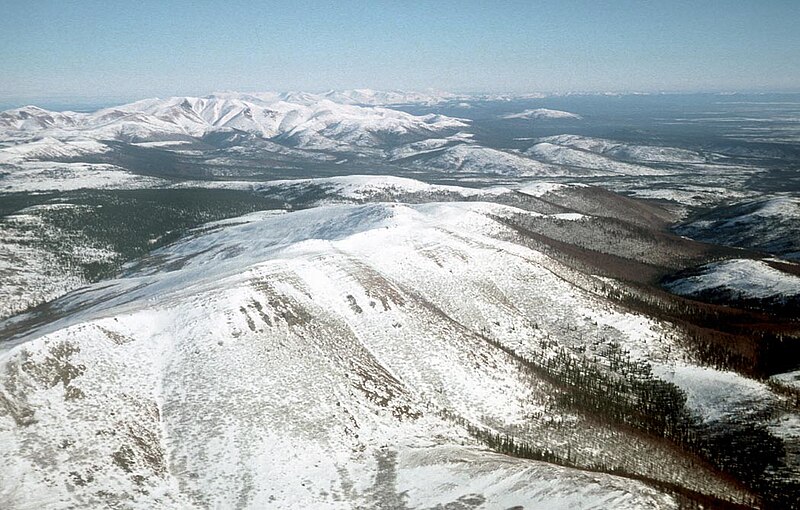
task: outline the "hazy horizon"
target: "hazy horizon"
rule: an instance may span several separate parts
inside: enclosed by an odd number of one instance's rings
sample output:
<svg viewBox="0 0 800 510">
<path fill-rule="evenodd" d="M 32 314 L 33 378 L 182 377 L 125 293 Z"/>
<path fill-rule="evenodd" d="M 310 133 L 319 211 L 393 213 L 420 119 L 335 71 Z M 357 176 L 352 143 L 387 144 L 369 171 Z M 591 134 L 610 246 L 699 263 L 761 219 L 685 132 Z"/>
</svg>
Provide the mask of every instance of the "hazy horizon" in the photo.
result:
<svg viewBox="0 0 800 510">
<path fill-rule="evenodd" d="M 332 91 L 355 90 L 351 89 L 291 90 L 278 91 L 265 89 L 258 91 L 244 91 L 222 90 L 205 93 L 193 93 L 169 95 L 134 96 L 88 96 L 84 97 L 67 95 L 55 96 L 8 98 L 0 96 L 0 112 L 28 106 L 34 106 L 53 111 L 66 111 L 89 112 L 104 108 L 127 104 L 144 99 L 167 99 L 171 97 L 204 97 L 219 94 L 252 94 L 306 92 L 316 94 Z M 507 96 L 516 99 L 525 99 L 523 96 L 541 94 L 539 99 L 543 101 L 576 97 L 600 97 L 673 96 L 679 97 L 698 96 L 743 96 L 747 97 L 800 96 L 800 90 L 774 90 L 756 91 L 750 90 L 732 91 L 595 91 L 553 92 L 532 91 L 528 92 L 467 92 L 444 90 L 373 90 L 377 92 L 440 93 L 446 94 L 482 96 Z M 527 99 L 534 100 L 538 98 L 531 97 Z"/>
<path fill-rule="evenodd" d="M 47 2 L 8 4 L 0 24 L 0 41 L 5 49 L 0 56 L 0 103 L 15 103 L 48 100 L 126 100 L 157 96 L 203 95 L 227 89 L 241 92 L 370 88 L 377 90 L 439 90 L 462 93 L 668 92 L 800 92 L 800 36 L 793 25 L 800 16 L 800 3 L 775 0 L 751 5 L 722 2 L 672 2 L 658 6 L 625 1 L 600 5 L 593 2 L 423 2 L 407 5 L 378 1 L 365 5 L 355 2 L 328 3 L 304 1 L 289 5 L 240 1 L 218 5 L 212 2 L 124 3 L 90 1 L 73 3 Z"/>
</svg>

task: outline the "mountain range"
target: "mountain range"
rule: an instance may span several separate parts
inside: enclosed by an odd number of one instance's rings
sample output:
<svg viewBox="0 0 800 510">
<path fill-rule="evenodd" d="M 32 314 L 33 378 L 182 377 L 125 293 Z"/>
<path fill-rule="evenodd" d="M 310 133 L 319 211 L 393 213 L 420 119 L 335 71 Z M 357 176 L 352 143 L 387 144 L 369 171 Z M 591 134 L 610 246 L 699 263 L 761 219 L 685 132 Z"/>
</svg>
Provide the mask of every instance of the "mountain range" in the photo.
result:
<svg viewBox="0 0 800 510">
<path fill-rule="evenodd" d="M 800 271 L 796 262 L 800 227 L 791 148 L 708 138 L 694 142 L 659 111 L 643 130 L 631 118 L 601 114 L 631 98 L 485 97 L 355 90 L 321 93 L 222 94 L 144 100 L 91 112 L 54 112 L 31 106 L 0 112 L 0 466 L 0 508 L 286 508 L 462 510 L 489 508 L 796 508 L 800 489 L 800 329 Z"/>
</svg>

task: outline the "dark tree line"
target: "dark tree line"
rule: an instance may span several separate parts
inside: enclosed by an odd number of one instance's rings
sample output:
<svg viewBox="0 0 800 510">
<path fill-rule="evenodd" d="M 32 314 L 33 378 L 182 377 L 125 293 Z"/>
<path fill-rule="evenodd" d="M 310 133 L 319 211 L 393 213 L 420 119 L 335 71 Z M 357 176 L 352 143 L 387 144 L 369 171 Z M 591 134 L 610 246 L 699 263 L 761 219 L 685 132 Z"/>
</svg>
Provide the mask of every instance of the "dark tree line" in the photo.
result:
<svg viewBox="0 0 800 510">
<path fill-rule="evenodd" d="M 502 453 L 512 456 L 526 459 L 537 460 L 562 465 L 573 465 L 572 461 L 569 456 L 565 458 L 558 455 L 553 451 L 546 449 L 538 448 L 507 434 L 500 434 L 487 429 L 473 426 L 468 424 L 467 429 L 469 434 L 493 450 Z"/>
<path fill-rule="evenodd" d="M 485 428 L 477 427 L 467 424 L 467 430 L 469 434 L 488 447 L 496 452 L 519 458 L 547 462 L 552 464 L 584 470 L 621 476 L 632 479 L 641 481 L 673 495 L 678 501 L 681 509 L 694 510 L 704 510 L 709 508 L 739 510 L 758 508 L 762 504 L 754 498 L 742 503 L 735 503 L 700 493 L 672 483 L 660 481 L 630 472 L 618 466 L 611 466 L 600 463 L 596 463 L 590 466 L 578 465 L 568 449 L 566 458 L 548 449 L 535 447 L 526 442 L 507 434 L 500 434 Z"/>
<path fill-rule="evenodd" d="M 522 367 L 558 388 L 557 401 L 565 407 L 615 425 L 629 427 L 648 435 L 669 441 L 682 451 L 695 455 L 743 483 L 761 497 L 766 508 L 800 508 L 799 488 L 796 481 L 774 474 L 784 468 L 785 451 L 782 441 L 771 434 L 764 425 L 753 425 L 752 420 L 729 424 L 722 430 L 703 425 L 686 407 L 686 395 L 675 385 L 654 377 L 648 363 L 631 359 L 629 353 L 613 344 L 604 357 L 594 361 L 549 342 L 543 342 L 543 348 L 535 358 L 523 356 L 498 341 L 486 338 L 488 342 L 513 356 Z M 498 451 L 521 457 L 569 465 L 572 459 L 560 457 L 549 450 L 533 448 L 512 438 L 482 434 L 485 443 Z M 595 466 L 596 470 L 612 473 L 620 468 L 613 466 Z"/>
<path fill-rule="evenodd" d="M 42 209 L 35 211 L 50 228 L 39 230 L 34 244 L 56 255 L 64 267 L 73 268 L 88 281 L 96 281 L 114 275 L 124 263 L 181 238 L 191 229 L 208 222 L 237 216 L 259 210 L 280 208 L 282 203 L 246 191 L 217 189 L 146 189 L 142 190 L 74 191 L 50 197 L 47 203 L 70 203 L 77 207 Z M 85 261 L 73 253 L 76 249 L 80 251 L 87 246 L 110 251 L 116 255 L 108 260 Z"/>
</svg>

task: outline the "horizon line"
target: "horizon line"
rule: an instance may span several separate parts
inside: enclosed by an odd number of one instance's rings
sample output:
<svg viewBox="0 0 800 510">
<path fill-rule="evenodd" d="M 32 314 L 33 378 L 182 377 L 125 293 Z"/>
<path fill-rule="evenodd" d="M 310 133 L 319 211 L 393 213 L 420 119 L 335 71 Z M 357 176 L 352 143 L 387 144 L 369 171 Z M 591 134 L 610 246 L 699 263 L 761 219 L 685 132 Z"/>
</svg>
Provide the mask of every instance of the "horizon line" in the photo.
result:
<svg viewBox="0 0 800 510">
<path fill-rule="evenodd" d="M 88 106 L 101 102 L 122 101 L 118 104 L 127 104 L 124 102 L 152 99 L 165 99 L 179 97 L 209 97 L 225 94 L 257 95 L 262 94 L 283 94 L 300 93 L 319 94 L 355 91 L 388 92 L 414 94 L 451 94 L 455 96 L 470 96 L 476 98 L 488 96 L 500 96 L 517 97 L 523 99 L 527 96 L 538 96 L 542 99 L 573 96 L 614 96 L 677 95 L 739 95 L 800 94 L 800 88 L 784 89 L 671 89 L 645 90 L 581 90 L 559 91 L 459 91 L 433 88 L 417 89 L 386 89 L 362 87 L 351 88 L 312 90 L 293 89 L 287 90 L 236 90 L 232 89 L 218 90 L 208 93 L 169 94 L 102 94 L 92 95 L 61 93 L 47 95 L 41 94 L 0 96 L 0 109 L 11 109 L 29 106 L 37 106 L 34 101 L 49 102 L 61 102 L 66 106 L 71 102 L 77 105 L 82 103 Z"/>
</svg>

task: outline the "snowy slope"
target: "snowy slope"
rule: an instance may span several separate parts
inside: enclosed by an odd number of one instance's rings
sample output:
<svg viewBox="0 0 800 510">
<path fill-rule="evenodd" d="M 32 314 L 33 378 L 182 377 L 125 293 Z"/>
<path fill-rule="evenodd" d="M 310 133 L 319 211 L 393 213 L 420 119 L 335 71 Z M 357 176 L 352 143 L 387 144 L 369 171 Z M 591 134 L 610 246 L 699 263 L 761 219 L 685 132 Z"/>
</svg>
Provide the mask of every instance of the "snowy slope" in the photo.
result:
<svg viewBox="0 0 800 510">
<path fill-rule="evenodd" d="M 0 147 L 0 163 L 17 163 L 27 160 L 53 160 L 74 158 L 90 154 L 100 154 L 110 150 L 106 145 L 90 139 L 65 142 L 50 137 L 46 137 L 26 143 L 4 147 Z"/>
<path fill-rule="evenodd" d="M 538 139 L 542 142 L 583 150 L 624 160 L 645 163 L 649 162 L 676 163 L 702 163 L 707 160 L 703 155 L 697 152 L 673 147 L 656 146 L 624 143 L 612 140 L 574 135 L 559 135 Z"/>
<path fill-rule="evenodd" d="M 319 95 L 334 102 L 345 104 L 366 105 L 394 105 L 420 103 L 427 104 L 435 104 L 443 101 L 452 100 L 463 96 L 445 92 L 432 92 L 394 91 L 378 91 L 370 89 L 350 89 L 352 90 L 329 91 Z"/>
<path fill-rule="evenodd" d="M 186 181 L 170 185 L 175 188 L 197 188 L 230 189 L 253 191 L 291 203 L 301 203 L 303 207 L 341 203 L 384 202 L 422 202 L 479 199 L 494 200 L 500 195 L 513 193 L 513 188 L 502 186 L 472 188 L 460 186 L 431 184 L 414 179 L 385 175 L 346 175 L 342 176 L 268 181 L 264 182 L 238 181 Z"/>
<path fill-rule="evenodd" d="M 146 141 L 174 137 L 199 137 L 214 131 L 235 129 L 267 138 L 283 136 L 303 146 L 329 147 L 341 144 L 370 145 L 380 142 L 380 136 L 398 136 L 411 135 L 428 138 L 431 134 L 466 126 L 463 121 L 439 115 L 416 116 L 395 110 L 383 108 L 339 104 L 324 98 L 294 103 L 281 99 L 229 93 L 204 97 L 176 97 L 165 99 L 148 99 L 91 113 L 51 112 L 33 107 L 6 111 L 0 114 L 0 139 L 19 139 L 27 136 L 52 137 L 63 141 L 76 138 L 102 140 Z"/>
<path fill-rule="evenodd" d="M 284 197 L 288 200 L 305 195 L 315 188 L 324 191 L 317 204 L 340 200 L 363 202 L 368 201 L 401 201 L 413 196 L 430 200 L 445 197 L 460 199 L 479 197 L 493 198 L 501 194 L 513 192 L 510 188 L 500 186 L 485 188 L 469 188 L 458 186 L 434 185 L 413 179 L 390 176 L 349 175 L 336 177 L 275 181 L 254 185 L 250 188 L 269 196 Z"/>
<path fill-rule="evenodd" d="M 626 163 L 609 157 L 585 150 L 577 149 L 548 142 L 540 142 L 528 149 L 525 154 L 533 158 L 549 163 L 586 170 L 596 175 L 612 174 L 621 175 L 661 175 L 668 172 L 638 164 Z"/>
<path fill-rule="evenodd" d="M 667 286 L 671 291 L 683 295 L 696 295 L 711 291 L 723 292 L 740 298 L 782 300 L 800 296 L 800 277 L 777 270 L 762 261 L 747 259 L 735 259 L 722 262 L 709 264 L 700 269 L 700 274 L 684 278 L 671 282 Z"/>
<path fill-rule="evenodd" d="M 585 185 L 570 183 L 571 184 L 563 183 L 558 183 L 538 181 L 521 185 L 518 191 L 527 195 L 539 198 L 551 193 L 558 191 L 576 187 L 584 187 Z"/>
<path fill-rule="evenodd" d="M 32 105 L 0 112 L 0 128 L 15 131 L 28 131 L 41 130 L 53 127 L 59 127 L 75 125 L 77 119 L 81 116 L 73 112 L 52 112 Z"/>
<path fill-rule="evenodd" d="M 657 365 L 654 369 L 657 375 L 680 386 L 687 395 L 687 405 L 706 423 L 742 420 L 746 416 L 754 416 L 764 412 L 776 399 L 767 386 L 762 382 L 746 378 L 734 372 L 716 370 L 711 368 L 679 363 L 669 365 Z"/>
<path fill-rule="evenodd" d="M 510 120 L 515 119 L 526 119 L 530 120 L 539 119 L 560 119 L 581 120 L 581 116 L 573 113 L 559 110 L 555 110 L 543 108 L 538 108 L 536 109 L 530 109 L 517 113 L 505 115 L 501 118 Z"/>
<path fill-rule="evenodd" d="M 549 508 L 673 508 L 675 501 L 638 482 L 492 454 L 466 435 L 463 422 L 500 429 L 517 424 L 533 427 L 526 438 L 542 447 L 566 446 L 551 439 L 564 428 L 541 413 L 551 405 L 546 382 L 533 380 L 509 355 L 485 340 L 490 338 L 528 354 L 541 349 L 538 340 L 557 337 L 563 345 L 585 348 L 589 336 L 599 342 L 618 342 L 639 356 L 656 359 L 683 354 L 657 322 L 617 310 L 564 280 L 565 269 L 538 252 L 498 239 L 507 233 L 492 217 L 521 211 L 489 203 L 454 204 L 329 206 L 287 214 L 258 213 L 214 224 L 128 268 L 127 276 L 80 290 L 54 303 L 46 323 L 24 325 L 25 316 L 0 326 L 11 338 L 0 344 L 0 456 L 8 469 L 3 473 L 4 503 L 20 508 L 116 505 L 137 508 L 209 507 L 277 508 L 504 508 L 540 505 Z M 666 461 L 670 476 L 684 485 L 726 495 L 736 490 L 697 466 L 678 464 L 671 450 L 617 430 L 612 438 L 617 464 L 658 478 Z M 571 430 L 585 431 L 569 439 L 573 453 L 591 462 L 604 459 L 596 424 L 568 414 Z M 653 472 L 636 464 L 642 450 L 655 460 Z"/>
<path fill-rule="evenodd" d="M 414 156 L 418 156 L 435 152 L 446 147 L 456 145 L 463 142 L 469 142 L 473 135 L 469 133 L 460 132 L 446 138 L 431 138 L 413 142 L 395 147 L 388 151 L 389 160 L 398 160 Z"/>
<path fill-rule="evenodd" d="M 14 193 L 19 192 L 63 191 L 79 189 L 128 189 L 154 187 L 166 184 L 165 180 L 137 175 L 115 166 L 106 164 L 76 163 L 58 163 L 46 161 L 27 162 L 7 172 L 0 171 L 0 192 Z"/>
<path fill-rule="evenodd" d="M 30 192 L 81 189 L 183 188 L 200 189 L 221 189 L 249 191 L 283 202 L 285 207 L 309 207 L 334 203 L 359 203 L 379 201 L 419 203 L 437 201 L 483 200 L 516 203 L 520 201 L 513 188 L 501 186 L 475 188 L 429 184 L 418 180 L 391 176 L 358 175 L 260 182 L 246 181 L 183 181 L 175 183 L 130 174 L 110 165 L 100 165 L 30 162 L 27 167 L 0 178 L 0 190 Z M 0 290 L 0 319 L 58 297 L 82 285 L 82 280 L 75 278 L 75 272 L 58 260 L 59 251 L 64 250 L 62 241 L 69 245 L 77 238 L 52 230 L 52 226 L 43 224 L 37 215 L 39 210 L 52 207 L 67 208 L 64 203 L 21 210 L 0 220 L 0 272 L 6 275 L 4 285 Z M 520 192 L 539 197 L 552 191 L 565 189 L 566 185 L 543 182 L 521 184 Z M 47 245 L 61 247 L 54 252 L 35 248 L 36 240 L 45 237 L 51 238 Z M 564 209 L 545 207 L 541 212 L 548 214 Z M 580 215 L 557 215 L 561 218 L 576 218 Z M 81 245 L 80 252 L 92 253 Z"/>
<path fill-rule="evenodd" d="M 775 254 L 791 260 L 800 260 L 800 197 L 791 194 L 767 195 L 754 200 L 748 200 L 712 210 L 680 226 L 678 232 L 689 237 L 709 242 L 733 246 L 751 248 Z"/>
<path fill-rule="evenodd" d="M 413 166 L 421 169 L 457 173 L 497 174 L 512 176 L 554 176 L 580 174 L 580 170 L 576 172 L 568 169 L 545 163 L 515 153 L 498 150 L 472 144 L 459 144 L 440 150 L 432 150 L 407 160 Z"/>
</svg>

